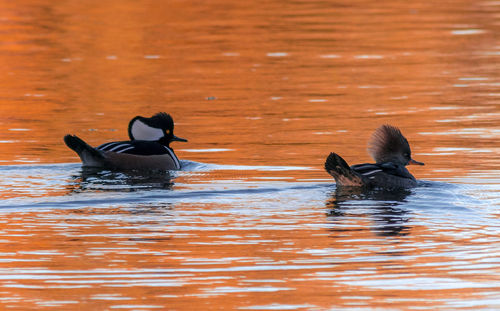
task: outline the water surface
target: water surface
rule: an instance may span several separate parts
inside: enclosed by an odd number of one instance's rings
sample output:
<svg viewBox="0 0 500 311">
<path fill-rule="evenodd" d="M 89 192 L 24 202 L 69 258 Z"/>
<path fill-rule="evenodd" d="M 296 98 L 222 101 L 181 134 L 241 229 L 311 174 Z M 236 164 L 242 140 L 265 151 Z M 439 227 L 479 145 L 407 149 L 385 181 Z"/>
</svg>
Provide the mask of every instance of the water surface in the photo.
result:
<svg viewBox="0 0 500 311">
<path fill-rule="evenodd" d="M 498 1 L 399 2 L 395 1 L 255 1 L 251 3 L 223 1 L 110 1 L 62 2 L 25 0 L 0 4 L 0 65 L 5 78 L 0 81 L 0 276 L 0 303 L 2 309 L 89 310 L 192 310 L 194 305 L 203 310 L 335 310 L 416 309 L 421 310 L 500 309 L 500 262 L 499 79 Z M 64 134 L 76 134 L 92 145 L 127 138 L 127 122 L 136 115 L 150 116 L 160 110 L 173 114 L 176 134 L 190 141 L 173 145 L 184 166 L 183 171 L 147 174 L 83 170 L 75 154 L 61 142 Z M 418 188 L 393 192 L 340 191 L 322 167 L 328 152 L 335 151 L 352 164 L 371 161 L 364 147 L 374 129 L 386 122 L 400 127 L 411 144 L 414 158 L 427 164 L 409 169 L 420 180 Z"/>
</svg>

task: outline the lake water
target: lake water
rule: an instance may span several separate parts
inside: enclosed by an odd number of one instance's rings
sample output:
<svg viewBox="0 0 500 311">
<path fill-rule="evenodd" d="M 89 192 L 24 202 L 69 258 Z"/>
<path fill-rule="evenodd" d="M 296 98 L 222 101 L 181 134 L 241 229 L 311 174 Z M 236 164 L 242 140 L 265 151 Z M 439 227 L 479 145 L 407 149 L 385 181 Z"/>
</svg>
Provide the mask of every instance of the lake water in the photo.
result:
<svg viewBox="0 0 500 311">
<path fill-rule="evenodd" d="M 21 0 L 0 3 L 0 69 L 0 233 L 0 310 L 443 310 L 500 309 L 500 39 L 500 2 L 491 0 L 469 1 L 251 1 L 75 1 Z M 136 115 L 150 116 L 162 110 L 173 114 L 176 134 L 190 142 L 172 144 L 184 167 L 180 172 L 137 174 L 82 169 L 78 157 L 63 144 L 62 137 L 71 132 L 93 145 L 127 138 L 127 122 Z M 332 178 L 322 169 L 326 156 L 334 150 L 352 164 L 372 161 L 366 152 L 366 143 L 374 129 L 385 122 L 400 127 L 412 146 L 414 158 L 427 164 L 409 169 L 419 180 L 419 187 L 405 191 L 364 193 L 338 190 Z"/>
</svg>

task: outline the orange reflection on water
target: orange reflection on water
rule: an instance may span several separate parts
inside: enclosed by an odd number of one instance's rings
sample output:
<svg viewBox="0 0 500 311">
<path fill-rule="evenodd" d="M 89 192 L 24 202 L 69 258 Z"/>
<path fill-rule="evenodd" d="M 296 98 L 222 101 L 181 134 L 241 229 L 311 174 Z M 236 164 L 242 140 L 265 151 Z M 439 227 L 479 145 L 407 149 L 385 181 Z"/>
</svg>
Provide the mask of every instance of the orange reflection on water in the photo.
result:
<svg viewBox="0 0 500 311">
<path fill-rule="evenodd" d="M 127 139 L 126 128 L 131 117 L 165 111 L 174 115 L 177 135 L 188 138 L 190 143 L 173 145 L 180 158 L 198 162 L 237 165 L 241 168 L 180 176 L 173 181 L 174 192 L 198 186 L 207 192 L 218 182 L 250 184 L 271 180 L 295 182 L 330 179 L 321 166 L 329 152 L 336 151 L 352 164 L 371 161 L 364 147 L 374 129 L 386 122 L 400 127 L 410 142 L 415 158 L 427 166 L 409 168 L 417 178 L 463 181 L 468 176 L 498 178 L 499 127 L 498 82 L 498 4 L 493 1 L 383 1 L 259 1 L 250 3 L 229 1 L 108 1 L 62 2 L 26 0 L 0 3 L 0 66 L 5 77 L 0 80 L 0 165 L 78 162 L 78 157 L 61 142 L 64 135 L 73 132 L 93 145 Z M 325 204 L 300 205 L 286 200 L 274 210 L 266 207 L 285 197 L 265 197 L 255 204 L 242 193 L 240 202 L 226 203 L 224 194 L 219 201 L 130 207 L 114 201 L 105 208 L 88 207 L 95 202 L 120 196 L 120 190 L 86 189 L 80 176 L 55 176 L 40 166 L 33 171 L 1 182 L 9 191 L 0 191 L 0 199 L 69 200 L 82 199 L 81 207 L 75 210 L 26 208 L 0 214 L 4 236 L 0 241 L 1 302 L 5 307 L 62 309 L 153 308 L 193 309 L 193 300 L 204 309 L 272 308 L 276 303 L 297 309 L 356 308 L 458 308 L 462 299 L 480 304 L 498 290 L 498 268 L 495 264 L 494 231 L 476 224 L 463 229 L 443 221 L 434 227 L 425 222 L 427 214 L 448 211 L 395 212 L 381 223 L 378 215 L 357 212 L 361 207 L 338 211 L 336 198 L 328 198 Z M 300 168 L 283 171 L 241 170 L 245 166 L 295 166 Z"/>
<path fill-rule="evenodd" d="M 259 5 L 228 4 L 224 1 L 196 4 L 189 2 L 114 1 L 108 2 L 54 4 L 42 2 L 32 5 L 4 4 L 7 18 L 0 26 L 7 35 L 0 61 L 9 78 L 1 80 L 1 106 L 2 160 L 5 164 L 34 161 L 44 163 L 77 161 L 76 156 L 62 144 L 61 137 L 67 133 L 76 133 L 95 145 L 108 141 L 126 139 L 127 121 L 136 115 L 150 115 L 158 111 L 168 111 L 174 115 L 178 133 L 189 138 L 189 149 L 226 148 L 234 151 L 205 154 L 178 152 L 182 158 L 225 164 L 297 165 L 321 167 L 325 157 L 332 149 L 342 154 L 352 163 L 370 161 L 364 148 L 371 131 L 383 123 L 398 125 L 409 138 L 416 153 L 429 165 L 415 172 L 422 177 L 450 177 L 477 169 L 485 170 L 497 168 L 494 159 L 498 149 L 497 131 L 498 107 L 495 103 L 498 78 L 492 61 L 495 57 L 495 25 L 488 22 L 495 13 L 495 6 L 467 1 L 442 4 L 414 3 L 410 6 L 392 2 L 375 5 L 369 2 L 299 3 L 264 2 Z M 487 151 L 476 155 L 458 150 L 459 163 L 451 153 L 435 152 L 435 148 L 477 147 L 487 145 Z M 452 134 L 469 125 L 480 130 L 476 135 Z M 482 137 L 490 129 L 496 130 L 493 137 Z M 447 135 L 420 135 L 424 133 L 451 133 Z"/>
<path fill-rule="evenodd" d="M 244 223 L 228 216 L 235 212 L 235 207 L 217 204 L 219 213 L 202 213 L 214 207 L 182 204 L 175 206 L 139 206 L 133 209 L 89 208 L 78 210 L 22 213 L 20 224 L 2 214 L 3 230 L 9 236 L 0 243 L 0 254 L 7 260 L 0 262 L 0 273 L 3 277 L 2 294 L 6 302 L 27 308 L 52 307 L 94 309 L 116 308 L 121 305 L 164 307 L 171 309 L 190 309 L 194 299 L 202 304 L 206 301 L 208 309 L 235 309 L 261 305 L 310 305 L 305 309 L 358 306 L 383 307 L 390 304 L 393 308 L 445 306 L 454 300 L 475 298 L 482 282 L 488 287 L 497 271 L 492 267 L 478 265 L 489 277 L 467 273 L 459 263 L 470 259 L 453 257 L 455 243 L 471 243 L 478 252 L 489 245 L 475 242 L 476 236 L 463 239 L 458 228 L 455 236 L 436 236 L 430 228 L 405 224 L 407 232 L 381 242 L 377 235 L 384 231 L 371 221 L 369 215 L 353 218 L 353 223 L 337 223 L 329 229 L 324 228 L 325 217 L 322 210 L 305 215 L 301 222 L 287 214 L 265 217 Z M 440 244 L 444 255 L 434 256 L 428 252 Z M 227 229 L 213 231 L 211 222 L 222 225 Z M 16 253 L 12 253 L 12 245 L 16 245 Z"/>
</svg>

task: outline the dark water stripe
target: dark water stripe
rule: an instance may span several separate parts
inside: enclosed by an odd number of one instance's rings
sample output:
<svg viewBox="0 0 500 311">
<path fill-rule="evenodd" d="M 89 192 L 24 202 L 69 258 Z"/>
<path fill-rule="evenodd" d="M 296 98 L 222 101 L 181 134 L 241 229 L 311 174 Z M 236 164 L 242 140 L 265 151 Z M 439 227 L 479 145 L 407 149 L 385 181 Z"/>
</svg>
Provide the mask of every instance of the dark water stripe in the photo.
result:
<svg viewBox="0 0 500 311">
<path fill-rule="evenodd" d="M 139 203 L 169 199 L 177 200 L 182 199 L 192 199 L 194 198 L 203 199 L 221 196 L 249 195 L 271 193 L 277 193 L 292 190 L 313 190 L 330 188 L 332 185 L 322 184 L 316 184 L 318 185 L 296 186 L 281 188 L 251 188 L 228 190 L 214 190 L 200 191 L 178 192 L 171 190 L 166 190 L 165 193 L 169 195 L 139 195 L 129 196 L 122 198 L 92 199 L 45 202 L 40 202 L 21 204 L 14 204 L 0 205 L 0 209 L 25 208 L 62 207 L 60 208 L 77 207 L 84 207 L 105 204 L 109 205 Z"/>
</svg>

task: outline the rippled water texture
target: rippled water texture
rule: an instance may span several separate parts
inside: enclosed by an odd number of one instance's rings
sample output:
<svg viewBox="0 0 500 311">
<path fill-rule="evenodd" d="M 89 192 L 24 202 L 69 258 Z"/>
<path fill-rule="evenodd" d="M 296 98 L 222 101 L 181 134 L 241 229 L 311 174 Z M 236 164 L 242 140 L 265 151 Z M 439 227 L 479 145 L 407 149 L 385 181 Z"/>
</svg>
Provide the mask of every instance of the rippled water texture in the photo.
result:
<svg viewBox="0 0 500 311">
<path fill-rule="evenodd" d="M 142 1 L 76 1 L 23 0 L 0 2 L 0 195 L 0 310 L 361 310 L 414 309 L 419 310 L 500 309 L 500 64 L 500 2 L 491 0 L 467 1 Z M 83 170 L 76 155 L 62 143 L 63 135 L 74 133 L 93 145 L 127 138 L 127 122 L 136 115 L 149 116 L 161 110 L 173 114 L 176 134 L 190 141 L 173 145 L 184 167 L 182 171 L 146 174 Z M 399 126 L 411 144 L 414 158 L 427 166 L 409 168 L 419 180 L 419 187 L 405 191 L 364 193 L 338 189 L 322 167 L 328 152 L 335 151 L 352 164 L 371 161 L 364 147 L 372 131 L 384 122 Z"/>
</svg>

